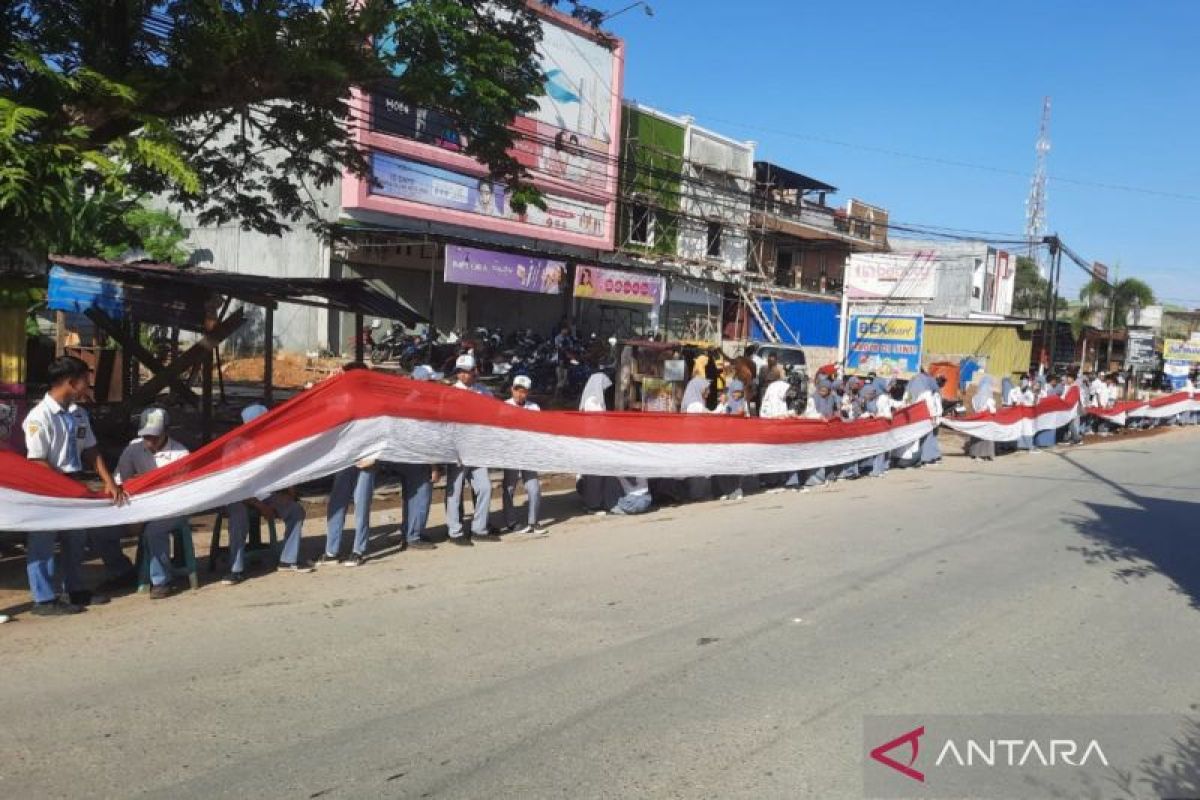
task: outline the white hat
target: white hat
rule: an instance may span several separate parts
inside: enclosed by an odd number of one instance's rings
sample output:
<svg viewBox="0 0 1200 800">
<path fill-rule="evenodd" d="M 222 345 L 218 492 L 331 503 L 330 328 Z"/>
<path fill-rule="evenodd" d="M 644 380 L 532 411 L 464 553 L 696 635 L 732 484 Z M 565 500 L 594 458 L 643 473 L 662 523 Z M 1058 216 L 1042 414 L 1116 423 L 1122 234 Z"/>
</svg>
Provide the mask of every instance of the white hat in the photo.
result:
<svg viewBox="0 0 1200 800">
<path fill-rule="evenodd" d="M 148 407 L 141 412 L 139 423 L 138 436 L 142 437 L 151 436 L 161 436 L 166 431 L 169 420 L 166 410 L 158 407 Z"/>
<path fill-rule="evenodd" d="M 269 409 L 265 406 L 259 403 L 255 403 L 245 408 L 241 411 L 241 417 L 243 424 L 248 423 L 267 413 Z"/>
<path fill-rule="evenodd" d="M 518 375 L 513 380 L 513 388 L 519 388 L 530 389 L 532 385 L 530 377 L 525 375 Z"/>
<path fill-rule="evenodd" d="M 410 375 L 410 379 L 421 381 L 432 381 L 441 380 L 444 376 L 442 373 L 434 371 L 430 365 L 419 365 L 413 369 Z"/>
<path fill-rule="evenodd" d="M 473 371 L 476 367 L 476 362 L 474 357 L 468 353 L 460 356 L 456 359 L 455 366 L 455 371 Z"/>
</svg>

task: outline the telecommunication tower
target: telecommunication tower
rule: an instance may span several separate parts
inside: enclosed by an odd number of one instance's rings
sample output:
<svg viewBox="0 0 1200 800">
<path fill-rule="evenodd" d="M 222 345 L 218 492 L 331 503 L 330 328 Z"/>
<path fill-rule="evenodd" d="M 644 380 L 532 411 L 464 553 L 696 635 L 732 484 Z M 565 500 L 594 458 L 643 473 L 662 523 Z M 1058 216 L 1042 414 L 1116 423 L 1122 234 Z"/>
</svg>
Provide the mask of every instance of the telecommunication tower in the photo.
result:
<svg viewBox="0 0 1200 800">
<path fill-rule="evenodd" d="M 1040 246 L 1046 231 L 1046 184 L 1047 178 L 1046 167 L 1047 155 L 1050 149 L 1049 129 L 1051 110 L 1051 97 L 1044 97 L 1038 137 L 1036 145 L 1036 163 L 1030 191 L 1026 204 L 1026 227 L 1025 232 L 1028 245 L 1028 255 L 1037 263 L 1040 276 L 1046 277 L 1046 267 Z"/>
</svg>

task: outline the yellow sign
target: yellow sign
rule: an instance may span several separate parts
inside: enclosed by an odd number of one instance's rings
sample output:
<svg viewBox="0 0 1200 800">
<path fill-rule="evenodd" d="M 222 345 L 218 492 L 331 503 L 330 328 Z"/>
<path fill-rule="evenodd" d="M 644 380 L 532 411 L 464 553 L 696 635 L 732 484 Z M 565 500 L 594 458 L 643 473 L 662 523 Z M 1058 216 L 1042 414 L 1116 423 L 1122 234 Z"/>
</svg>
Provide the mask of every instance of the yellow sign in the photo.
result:
<svg viewBox="0 0 1200 800">
<path fill-rule="evenodd" d="M 1163 357 L 1165 361 L 1184 361 L 1194 363 L 1200 363 L 1200 342 L 1174 339 L 1165 339 Z"/>
<path fill-rule="evenodd" d="M 918 319 L 911 317 L 862 317 L 857 320 L 856 331 L 856 338 L 861 339 L 907 341 L 917 340 L 919 336 L 918 327 Z"/>
</svg>

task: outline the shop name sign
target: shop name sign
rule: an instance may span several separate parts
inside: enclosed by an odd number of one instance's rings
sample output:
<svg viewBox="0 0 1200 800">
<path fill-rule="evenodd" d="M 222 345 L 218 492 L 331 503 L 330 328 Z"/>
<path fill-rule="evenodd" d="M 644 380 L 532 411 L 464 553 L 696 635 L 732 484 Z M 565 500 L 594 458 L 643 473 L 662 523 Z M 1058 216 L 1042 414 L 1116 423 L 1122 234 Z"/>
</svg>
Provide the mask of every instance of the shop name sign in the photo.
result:
<svg viewBox="0 0 1200 800">
<path fill-rule="evenodd" d="M 885 299 L 932 299 L 936 293 L 937 277 L 936 268 L 938 255 L 930 250 L 911 253 L 877 254 L 854 254 L 849 257 L 845 270 L 845 293 L 848 298 L 856 300 Z"/>
<path fill-rule="evenodd" d="M 924 316 L 910 315 L 855 314 L 851 316 L 847 359 L 850 370 L 857 373 L 873 372 L 884 377 L 909 377 L 920 369 Z"/>
<path fill-rule="evenodd" d="M 856 317 L 856 339 L 868 339 L 912 342 L 918 340 L 918 330 L 920 319 L 916 317 Z"/>
<path fill-rule="evenodd" d="M 444 277 L 447 282 L 544 294 L 559 294 L 566 271 L 565 262 L 455 245 L 447 245 L 445 249 Z"/>
<path fill-rule="evenodd" d="M 596 300 L 622 302 L 649 305 L 658 305 L 663 302 L 665 293 L 665 281 L 660 277 L 582 265 L 577 266 L 573 293 L 575 297 Z"/>
<path fill-rule="evenodd" d="M 1193 364 L 1200 363 L 1200 341 L 1188 341 L 1177 339 L 1166 339 L 1164 343 L 1163 357 L 1165 361 L 1187 362 Z"/>
</svg>

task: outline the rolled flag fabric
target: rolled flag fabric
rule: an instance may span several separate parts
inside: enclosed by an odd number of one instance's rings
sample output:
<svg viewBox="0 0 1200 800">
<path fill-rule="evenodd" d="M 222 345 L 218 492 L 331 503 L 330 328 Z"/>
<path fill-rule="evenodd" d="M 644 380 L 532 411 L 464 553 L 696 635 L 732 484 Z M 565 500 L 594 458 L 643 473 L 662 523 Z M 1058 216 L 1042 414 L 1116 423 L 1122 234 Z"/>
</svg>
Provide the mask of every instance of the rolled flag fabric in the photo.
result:
<svg viewBox="0 0 1200 800">
<path fill-rule="evenodd" d="M 1156 398 L 1145 403 L 1138 408 L 1128 411 L 1127 416 L 1131 418 L 1136 417 L 1140 418 L 1163 419 L 1168 418 L 1197 409 L 1197 405 L 1188 392 L 1178 392 Z"/>
<path fill-rule="evenodd" d="M 1148 405 L 1147 401 L 1135 400 L 1131 401 L 1122 401 L 1109 408 L 1088 408 L 1088 413 L 1100 418 L 1115 425 L 1125 426 L 1131 413 Z"/>
<path fill-rule="evenodd" d="M 942 424 L 952 429 L 982 440 L 1004 442 L 1015 441 L 1022 437 L 1031 437 L 1039 431 L 1056 429 L 1065 425 L 1078 416 L 1078 387 L 1071 387 L 1064 396 L 1048 396 L 1033 406 L 1017 406 L 1001 408 L 994 413 L 983 412 L 963 417 L 942 419 Z"/>
<path fill-rule="evenodd" d="M 0 531 L 67 530 L 111 526 L 195 513 L 332 474 L 363 459 L 410 463 L 456 463 L 564 473 L 680 478 L 708 474 L 731 475 L 788 472 L 856 461 L 907 446 L 935 428 L 924 402 L 896 412 L 892 420 L 868 419 L 851 422 L 798 419 L 769 420 L 686 414 L 547 412 L 533 414 L 482 395 L 429 383 L 356 369 L 321 383 L 176 462 L 124 483 L 131 503 L 119 507 L 68 478 L 11 453 L 0 453 Z"/>
</svg>

